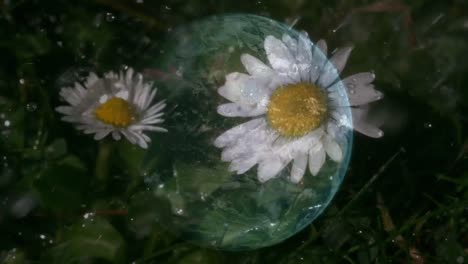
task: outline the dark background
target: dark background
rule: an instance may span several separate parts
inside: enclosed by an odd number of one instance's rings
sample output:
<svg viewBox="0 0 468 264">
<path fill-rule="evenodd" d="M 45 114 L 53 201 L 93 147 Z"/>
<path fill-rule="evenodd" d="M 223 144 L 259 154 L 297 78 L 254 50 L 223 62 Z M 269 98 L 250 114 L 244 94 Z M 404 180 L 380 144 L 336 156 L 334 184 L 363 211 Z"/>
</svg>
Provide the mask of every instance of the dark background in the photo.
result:
<svg viewBox="0 0 468 264">
<path fill-rule="evenodd" d="M 333 1 L 280 0 L 262 1 L 241 0 L 143 1 L 25 1 L 17 0 L 0 2 L 0 260 L 4 263 L 388 263 L 462 263 L 468 261 L 468 135 L 467 131 L 468 67 L 468 0 L 370 1 L 363 0 Z M 135 162 L 126 143 L 120 144 L 112 158 L 111 177 L 104 182 L 95 179 L 94 165 L 98 156 L 98 144 L 61 121 L 53 109 L 59 104 L 58 89 L 83 77 L 90 69 L 101 73 L 128 65 L 140 70 L 156 61 L 165 36 L 176 27 L 207 16 L 224 13 L 254 13 L 287 23 L 308 32 L 312 40 L 327 39 L 330 48 L 353 44 L 355 48 L 344 74 L 372 70 L 377 74 L 376 86 L 385 93 L 385 99 L 374 107 L 375 119 L 383 124 L 385 137 L 376 141 L 356 134 L 350 168 L 339 192 L 323 215 L 302 232 L 276 246 L 248 252 L 223 252 L 200 248 L 168 233 L 163 226 L 152 221 L 152 213 L 158 205 L 145 200 L 135 192 L 142 180 L 132 177 L 131 169 Z M 162 75 L 171 69 L 158 69 Z"/>
</svg>

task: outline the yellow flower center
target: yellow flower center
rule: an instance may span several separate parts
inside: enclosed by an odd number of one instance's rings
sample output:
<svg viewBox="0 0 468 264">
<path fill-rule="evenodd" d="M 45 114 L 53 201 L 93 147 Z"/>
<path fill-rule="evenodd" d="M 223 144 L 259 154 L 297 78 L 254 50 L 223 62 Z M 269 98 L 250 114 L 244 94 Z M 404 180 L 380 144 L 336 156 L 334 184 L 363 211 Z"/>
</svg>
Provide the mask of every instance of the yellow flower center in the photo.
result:
<svg viewBox="0 0 468 264">
<path fill-rule="evenodd" d="M 308 83 L 297 83 L 283 86 L 275 90 L 270 99 L 267 109 L 267 118 L 271 127 L 284 136 L 291 137 L 297 137 L 302 136 L 315 129 L 321 125 L 327 114 L 327 102 L 325 93 L 316 86 Z"/>
<path fill-rule="evenodd" d="M 117 97 L 113 97 L 102 104 L 96 108 L 95 113 L 96 117 L 101 121 L 108 124 L 118 127 L 128 127 L 135 119 L 134 111 L 129 103 L 125 100 Z"/>
</svg>

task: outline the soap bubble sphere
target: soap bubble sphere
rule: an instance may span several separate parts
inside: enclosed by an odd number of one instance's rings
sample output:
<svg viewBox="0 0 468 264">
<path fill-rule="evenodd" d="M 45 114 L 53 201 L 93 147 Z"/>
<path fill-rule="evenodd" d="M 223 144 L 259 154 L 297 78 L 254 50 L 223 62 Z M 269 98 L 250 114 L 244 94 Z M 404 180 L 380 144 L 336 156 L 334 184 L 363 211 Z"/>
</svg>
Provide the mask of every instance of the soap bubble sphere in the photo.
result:
<svg viewBox="0 0 468 264">
<path fill-rule="evenodd" d="M 287 165 L 275 178 L 261 184 L 257 177 L 257 166 L 240 175 L 229 171 L 229 163 L 221 161 L 221 150 L 213 145 L 214 140 L 228 129 L 250 120 L 249 118 L 229 118 L 218 114 L 216 110 L 220 104 L 226 103 L 226 99 L 218 94 L 217 89 L 224 84 L 226 75 L 233 72 L 246 72 L 240 60 L 241 54 L 248 53 L 267 63 L 263 46 L 265 38 L 270 35 L 280 38 L 285 33 L 297 38 L 298 33 L 287 25 L 262 17 L 251 15 L 228 15 L 213 17 L 185 26 L 173 31 L 157 57 L 157 61 L 145 70 L 145 76 L 154 80 L 159 92 L 167 97 L 166 122 L 169 132 L 163 135 L 159 134 L 153 136 L 151 145 L 144 158 L 145 182 L 152 195 L 157 199 L 158 221 L 171 231 L 196 244 L 228 250 L 242 250 L 258 248 L 278 243 L 303 229 L 322 213 L 333 197 L 342 181 L 348 165 L 352 142 L 352 134 L 349 128 L 342 130 L 336 136 L 343 151 L 344 158 L 338 163 L 327 160 L 317 176 L 312 176 L 308 170 L 300 183 L 291 183 L 288 178 L 292 164 Z M 342 95 L 340 100 L 348 100 L 343 87 Z M 350 111 L 344 111 L 344 115 L 351 121 Z"/>
</svg>

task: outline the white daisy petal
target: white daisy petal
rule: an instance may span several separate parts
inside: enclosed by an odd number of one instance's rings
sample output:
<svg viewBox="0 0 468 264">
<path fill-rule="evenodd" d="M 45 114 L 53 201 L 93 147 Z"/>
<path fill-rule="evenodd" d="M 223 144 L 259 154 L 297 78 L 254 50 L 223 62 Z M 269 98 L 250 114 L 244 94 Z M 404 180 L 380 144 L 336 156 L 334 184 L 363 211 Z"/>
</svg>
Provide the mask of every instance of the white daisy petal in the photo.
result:
<svg viewBox="0 0 468 264">
<path fill-rule="evenodd" d="M 112 130 L 110 129 L 105 129 L 107 130 L 103 130 L 98 132 L 94 135 L 94 139 L 96 140 L 100 140 L 107 136 Z"/>
<path fill-rule="evenodd" d="M 316 46 L 326 57 L 327 53 L 327 45 L 325 40 L 322 39 L 317 42 Z"/>
<path fill-rule="evenodd" d="M 146 101 L 145 101 L 143 105 L 142 110 L 147 109 L 148 107 L 151 103 L 155 97 L 155 96 L 157 92 L 157 88 L 154 88 L 151 92 L 151 93 L 148 97 Z"/>
<path fill-rule="evenodd" d="M 243 54 L 241 57 L 241 61 L 247 71 L 250 75 L 258 75 L 267 74 L 272 72 L 272 69 L 261 61 L 255 57 L 249 54 Z"/>
<path fill-rule="evenodd" d="M 312 66 L 311 64 L 312 62 L 312 52 L 311 45 L 312 45 L 309 39 L 306 34 L 307 33 L 302 33 L 299 35 L 298 44 L 298 49 L 297 53 L 296 58 L 299 68 L 300 73 L 301 81 L 309 81 L 309 78 Z"/>
<path fill-rule="evenodd" d="M 142 131 L 147 130 L 147 131 L 164 132 L 168 132 L 168 130 L 164 128 L 156 126 L 150 125 L 133 125 L 129 128 L 132 130 L 137 131 Z"/>
<path fill-rule="evenodd" d="M 369 137 L 375 138 L 379 138 L 383 136 L 384 134 L 382 130 L 366 121 L 367 114 L 367 110 L 362 108 L 352 108 L 353 120 L 353 125 L 355 130 Z"/>
<path fill-rule="evenodd" d="M 265 110 L 264 108 L 260 108 L 249 106 L 242 106 L 235 103 L 229 103 L 218 106 L 217 111 L 219 114 L 228 117 L 240 117 L 257 116 L 262 114 L 266 111 Z"/>
<path fill-rule="evenodd" d="M 283 34 L 282 39 L 283 42 L 287 47 L 290 51 L 293 56 L 294 56 L 297 54 L 298 48 L 298 41 L 287 34 Z"/>
<path fill-rule="evenodd" d="M 121 137 L 120 133 L 116 130 L 115 130 L 113 131 L 112 132 L 112 136 L 114 140 L 118 141 L 122 138 Z"/>
<path fill-rule="evenodd" d="M 325 162 L 326 158 L 326 154 L 324 149 L 322 143 L 316 143 L 309 151 L 309 170 L 313 176 L 316 176 L 322 167 Z"/>
<path fill-rule="evenodd" d="M 137 132 L 129 131 L 134 134 L 134 135 L 137 139 L 137 143 L 141 148 L 146 149 L 148 148 L 148 145 L 145 139 L 142 134 L 141 134 Z"/>
<path fill-rule="evenodd" d="M 72 114 L 73 110 L 73 108 L 69 106 L 59 106 L 61 107 L 56 107 L 55 110 L 60 113 L 67 115 L 68 115 Z"/>
<path fill-rule="evenodd" d="M 299 70 L 294 58 L 290 51 L 282 41 L 272 36 L 268 36 L 265 40 L 264 45 L 265 50 L 270 64 L 275 71 L 280 75 L 289 77 L 293 80 L 299 81 Z"/>
<path fill-rule="evenodd" d="M 125 78 L 125 82 L 127 86 L 132 86 L 133 76 L 133 72 L 134 74 L 133 68 L 129 67 L 127 71 L 126 70 Z"/>
<path fill-rule="evenodd" d="M 325 41 L 321 40 L 314 46 L 310 70 L 310 81 L 311 83 L 315 83 L 319 77 L 322 70 L 322 69 L 327 62 L 326 54 L 327 52 L 327 46 Z"/>
<path fill-rule="evenodd" d="M 229 171 L 235 172 L 238 174 L 242 174 L 244 173 L 253 167 L 257 163 L 257 159 L 254 157 L 250 157 L 252 158 L 243 158 L 232 160 L 232 161 L 229 167 Z"/>
<path fill-rule="evenodd" d="M 145 111 L 145 115 L 144 116 L 145 118 L 149 116 L 156 115 L 163 109 L 166 107 L 165 100 L 159 102 Z"/>
<path fill-rule="evenodd" d="M 361 73 L 350 76 L 344 79 L 343 82 L 348 92 L 348 96 L 350 101 L 350 105 L 354 106 L 366 104 L 379 100 L 383 98 L 383 94 L 381 92 L 374 89 L 374 85 L 371 84 L 375 77 L 374 73 Z"/>
<path fill-rule="evenodd" d="M 317 82 L 319 86 L 323 88 L 327 88 L 334 82 L 339 78 L 338 72 L 334 65 L 333 65 L 331 61 L 328 61 L 325 65 L 320 73 L 320 74 L 319 78 Z"/>
<path fill-rule="evenodd" d="M 90 87 L 91 87 L 96 83 L 99 81 L 99 77 L 93 72 L 90 72 L 88 76 L 86 81 L 85 82 L 85 86 L 89 88 Z"/>
<path fill-rule="evenodd" d="M 237 102 L 240 100 L 241 96 L 241 89 L 244 85 L 245 82 L 250 78 L 249 75 L 241 73 L 235 72 L 227 75 L 225 85 L 221 87 L 218 89 L 218 93 L 225 98 L 233 102 Z"/>
<path fill-rule="evenodd" d="M 258 177 L 259 181 L 263 183 L 273 178 L 285 167 L 287 163 L 283 161 L 276 157 L 272 157 L 271 159 L 268 159 L 259 164 L 258 171 Z"/>
<path fill-rule="evenodd" d="M 342 160 L 343 156 L 343 154 L 341 148 L 336 141 L 329 136 L 330 135 L 325 135 L 323 140 L 323 144 L 326 152 L 330 158 L 336 162 L 340 162 Z"/>
<path fill-rule="evenodd" d="M 306 169 L 308 160 L 308 155 L 304 153 L 301 153 L 295 157 L 292 167 L 291 172 L 290 178 L 291 182 L 296 183 L 300 182 L 302 179 Z"/>
<path fill-rule="evenodd" d="M 258 118 L 249 121 L 245 123 L 239 125 L 228 130 L 222 134 L 214 141 L 214 145 L 217 147 L 221 148 L 226 146 L 232 142 L 232 141 L 237 140 L 238 137 L 248 131 L 254 129 L 259 126 L 263 123 L 265 122 L 262 118 Z"/>
<path fill-rule="evenodd" d="M 340 49 L 336 52 L 333 55 L 330 59 L 331 62 L 337 70 L 338 74 L 341 73 L 345 66 L 353 48 L 354 47 L 346 47 Z"/>
</svg>

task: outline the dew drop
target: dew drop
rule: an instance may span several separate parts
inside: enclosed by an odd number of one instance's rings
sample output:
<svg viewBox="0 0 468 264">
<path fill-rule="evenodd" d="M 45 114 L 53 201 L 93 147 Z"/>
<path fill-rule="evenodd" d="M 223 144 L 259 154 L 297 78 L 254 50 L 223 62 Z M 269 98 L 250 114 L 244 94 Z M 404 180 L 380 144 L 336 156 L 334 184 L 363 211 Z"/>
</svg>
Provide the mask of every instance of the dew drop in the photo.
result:
<svg viewBox="0 0 468 264">
<path fill-rule="evenodd" d="M 26 110 L 29 112 L 33 112 L 37 110 L 37 104 L 33 102 L 26 104 Z"/>
<path fill-rule="evenodd" d="M 115 16 L 111 13 L 109 12 L 107 13 L 106 14 L 106 21 L 111 22 L 115 20 Z"/>
</svg>

